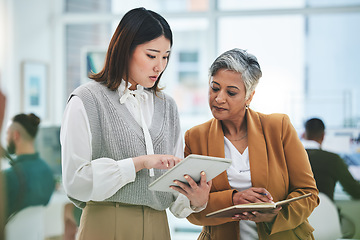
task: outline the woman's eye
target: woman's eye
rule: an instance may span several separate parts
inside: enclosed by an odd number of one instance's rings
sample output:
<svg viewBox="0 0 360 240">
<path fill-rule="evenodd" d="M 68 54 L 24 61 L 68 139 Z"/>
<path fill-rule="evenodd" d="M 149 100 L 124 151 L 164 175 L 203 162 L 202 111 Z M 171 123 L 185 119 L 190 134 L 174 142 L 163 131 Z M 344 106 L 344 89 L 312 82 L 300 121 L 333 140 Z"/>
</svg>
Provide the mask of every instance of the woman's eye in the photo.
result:
<svg viewBox="0 0 360 240">
<path fill-rule="evenodd" d="M 169 58 L 169 56 L 166 56 L 162 58 L 168 60 Z"/>
<path fill-rule="evenodd" d="M 228 92 L 228 95 L 231 96 L 235 96 L 237 94 L 233 92 Z"/>
<path fill-rule="evenodd" d="M 219 90 L 219 88 L 211 87 L 214 92 L 220 91 Z"/>
<path fill-rule="evenodd" d="M 149 54 L 147 54 L 148 57 L 153 59 L 154 58 L 156 57 Z"/>
</svg>

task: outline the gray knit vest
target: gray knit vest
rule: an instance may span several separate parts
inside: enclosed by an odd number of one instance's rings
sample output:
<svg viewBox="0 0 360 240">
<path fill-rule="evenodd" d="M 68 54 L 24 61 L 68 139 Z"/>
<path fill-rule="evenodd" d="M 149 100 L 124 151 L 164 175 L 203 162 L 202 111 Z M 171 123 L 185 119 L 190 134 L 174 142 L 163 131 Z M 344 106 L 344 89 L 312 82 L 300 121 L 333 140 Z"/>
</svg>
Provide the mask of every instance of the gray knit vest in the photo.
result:
<svg viewBox="0 0 360 240">
<path fill-rule="evenodd" d="M 92 81 L 81 86 L 74 90 L 70 97 L 76 95 L 82 100 L 89 119 L 90 126 L 92 137 L 92 159 L 106 157 L 119 160 L 144 155 L 146 155 L 146 146 L 142 128 L 136 121 L 126 107 L 119 102 L 120 98 L 117 91 L 111 91 L 105 85 Z M 158 93 L 154 98 L 154 112 L 151 125 L 149 129 L 153 144 L 155 154 L 174 154 L 175 145 L 180 133 L 180 126 L 178 113 L 176 105 L 173 99 L 164 93 Z M 172 193 L 152 191 L 148 190 L 148 185 L 157 178 L 163 174 L 166 170 L 154 169 L 155 177 L 149 177 L 149 171 L 145 168 L 136 173 L 136 178 L 134 182 L 126 184 L 112 196 L 104 201 L 118 202 L 137 205 L 145 205 L 157 210 L 163 210 L 169 207 L 174 200 Z M 79 207 L 85 207 L 85 203 L 74 199 L 70 198 Z"/>
</svg>

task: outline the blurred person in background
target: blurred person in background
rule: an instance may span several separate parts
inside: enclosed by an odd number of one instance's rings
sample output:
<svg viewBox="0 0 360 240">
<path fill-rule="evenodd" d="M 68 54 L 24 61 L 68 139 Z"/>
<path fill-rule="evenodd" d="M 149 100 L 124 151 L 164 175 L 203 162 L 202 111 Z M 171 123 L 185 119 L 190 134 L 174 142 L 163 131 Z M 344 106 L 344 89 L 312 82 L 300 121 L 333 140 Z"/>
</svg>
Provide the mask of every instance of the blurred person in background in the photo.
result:
<svg viewBox="0 0 360 240">
<path fill-rule="evenodd" d="M 325 124 L 320 118 L 311 118 L 305 122 L 305 130 L 302 141 L 307 152 L 317 185 L 319 192 L 326 194 L 334 202 L 334 197 L 335 185 L 339 182 L 345 191 L 354 199 L 360 199 L 360 183 L 354 179 L 351 173 L 349 172 L 348 167 L 344 160 L 337 154 L 329 151 L 322 150 L 322 145 L 325 135 Z M 353 222 L 339 211 L 343 237 L 350 238 L 355 234 L 355 226 Z"/>
<path fill-rule="evenodd" d="M 5 207 L 6 201 L 4 183 L 3 178 L 1 170 L 0 172 L 0 240 L 3 240 L 5 236 L 4 234 L 5 222 Z M 0 137 L 2 132 L 2 127 L 5 114 L 6 101 L 6 97 L 0 89 Z M 4 150 L 2 146 L 0 144 L 0 160 L 4 155 Z M 1 169 L 1 160 L 0 162 L 0 169 Z"/>
<path fill-rule="evenodd" d="M 4 118 L 5 116 L 6 99 L 6 97 L 0 89 L 0 131 L 1 133 Z M 0 150 L 1 152 L 2 150 L 2 149 Z"/>
<path fill-rule="evenodd" d="M 55 188 L 55 180 L 52 171 L 46 162 L 42 159 L 37 151 L 36 151 L 34 143 L 41 119 L 34 114 L 26 114 L 22 113 L 13 117 L 7 130 L 7 134 L 6 138 L 7 142 L 7 153 L 10 160 L 10 167 L 4 170 L 3 170 L 6 192 L 6 216 L 7 220 L 23 209 L 30 206 L 47 205 Z M 14 159 L 10 158 L 13 153 L 16 157 Z"/>
<path fill-rule="evenodd" d="M 191 214 L 188 219 L 191 223 L 204 226 L 198 239 L 227 240 L 252 240 L 257 239 L 266 240 L 285 239 L 289 240 L 308 239 L 313 239 L 313 229 L 307 219 L 315 208 L 319 204 L 318 193 L 306 152 L 298 136 L 287 115 L 283 114 L 263 114 L 252 110 L 249 106 L 262 73 L 256 57 L 244 50 L 238 49 L 232 49 L 220 55 L 213 63 L 210 68 L 209 105 L 214 118 L 187 131 L 185 135 L 185 156 L 192 154 L 199 154 L 232 159 L 232 164 L 229 169 L 213 179 L 208 203 L 206 209 L 198 213 Z M 224 208 L 239 204 L 265 202 L 273 202 L 303 195 L 311 192 L 311 196 L 267 212 L 247 212 L 228 218 L 207 218 L 205 214 Z"/>
</svg>

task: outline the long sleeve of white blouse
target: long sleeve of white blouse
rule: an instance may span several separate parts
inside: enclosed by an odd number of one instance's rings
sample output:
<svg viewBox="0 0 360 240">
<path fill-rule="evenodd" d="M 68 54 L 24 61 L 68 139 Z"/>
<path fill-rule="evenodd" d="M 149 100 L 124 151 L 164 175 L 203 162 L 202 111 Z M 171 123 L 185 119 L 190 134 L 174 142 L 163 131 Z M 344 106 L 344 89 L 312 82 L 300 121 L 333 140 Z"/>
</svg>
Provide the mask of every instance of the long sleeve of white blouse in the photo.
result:
<svg viewBox="0 0 360 240">
<path fill-rule="evenodd" d="M 65 190 L 68 195 L 78 200 L 86 202 L 91 200 L 98 201 L 102 201 L 116 193 L 120 188 L 129 183 L 135 181 L 136 174 L 134 164 L 131 158 L 125 159 L 118 161 L 108 158 L 100 158 L 91 161 L 92 155 L 92 139 L 88 117 L 81 99 L 77 96 L 73 96 L 68 103 L 65 110 L 62 122 L 60 137 L 62 156 L 62 171 L 63 185 Z M 170 208 L 174 215 L 178 217 L 185 217 L 193 212 L 188 199 L 184 195 L 180 194 Z M 181 134 L 179 135 L 174 153 L 176 157 L 183 158 L 183 144 Z"/>
<path fill-rule="evenodd" d="M 122 187 L 128 183 L 135 181 L 135 170 L 133 162 L 131 158 L 118 161 L 108 158 L 101 158 L 91 161 L 92 157 L 92 139 L 88 117 L 80 97 L 73 96 L 70 100 L 66 107 L 63 118 L 62 123 L 60 136 L 62 156 L 62 171 L 63 185 L 65 190 L 68 195 L 78 200 L 86 202 L 91 200 L 98 201 L 102 201 L 116 193 Z"/>
</svg>

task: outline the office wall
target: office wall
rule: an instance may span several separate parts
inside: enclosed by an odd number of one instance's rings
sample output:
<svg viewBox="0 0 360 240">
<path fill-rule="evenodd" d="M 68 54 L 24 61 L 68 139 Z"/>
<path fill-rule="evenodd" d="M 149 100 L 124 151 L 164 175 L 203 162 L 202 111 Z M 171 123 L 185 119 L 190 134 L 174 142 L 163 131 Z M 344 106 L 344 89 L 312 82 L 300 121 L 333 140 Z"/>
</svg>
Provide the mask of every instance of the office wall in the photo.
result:
<svg viewBox="0 0 360 240">
<path fill-rule="evenodd" d="M 9 54 L 9 38 L 8 33 L 10 29 L 11 29 L 9 25 L 10 25 L 8 18 L 9 18 L 8 5 L 8 1 L 6 0 L 0 0 L 0 85 L 1 91 L 8 95 L 5 83 L 5 79 L 8 79 L 7 74 L 11 71 L 5 71 L 5 69 L 9 69 L 10 63 L 9 65 L 10 59 L 8 58 L 7 60 L 6 58 Z M 5 115 L 3 125 L 3 129 L 6 125 L 7 113 L 5 109 Z M 9 103 L 9 100 L 7 100 L 7 103 Z"/>
<path fill-rule="evenodd" d="M 360 38 L 360 13 L 339 13 L 337 14 L 326 14 L 308 17 L 308 23 L 306 49 L 307 76 L 305 90 L 306 98 L 304 103 L 306 111 L 304 117 L 313 117 L 315 116 L 324 118 L 325 123 L 327 127 L 359 127 L 360 122 L 359 117 L 360 95 L 359 86 L 360 73 L 358 69 L 360 58 L 360 50 L 359 46 Z"/>
<path fill-rule="evenodd" d="M 0 0 L 1 13 L 0 43 L 1 55 L 0 60 L 1 78 L 1 86 L 4 90 L 8 98 L 7 105 L 7 118 L 23 111 L 21 91 L 22 87 L 22 64 L 26 61 L 34 61 L 44 63 L 47 67 L 47 75 L 46 82 L 47 96 L 46 100 L 47 106 L 47 112 L 45 117 L 43 117 L 43 123 L 56 123 L 61 121 L 54 110 L 57 106 L 58 99 L 62 100 L 61 88 L 61 84 L 56 82 L 60 80 L 56 75 L 54 66 L 59 60 L 54 57 L 56 52 L 62 46 L 58 46 L 58 37 L 59 25 L 58 23 L 61 10 L 58 0 L 51 1 L 43 0 Z"/>
</svg>

